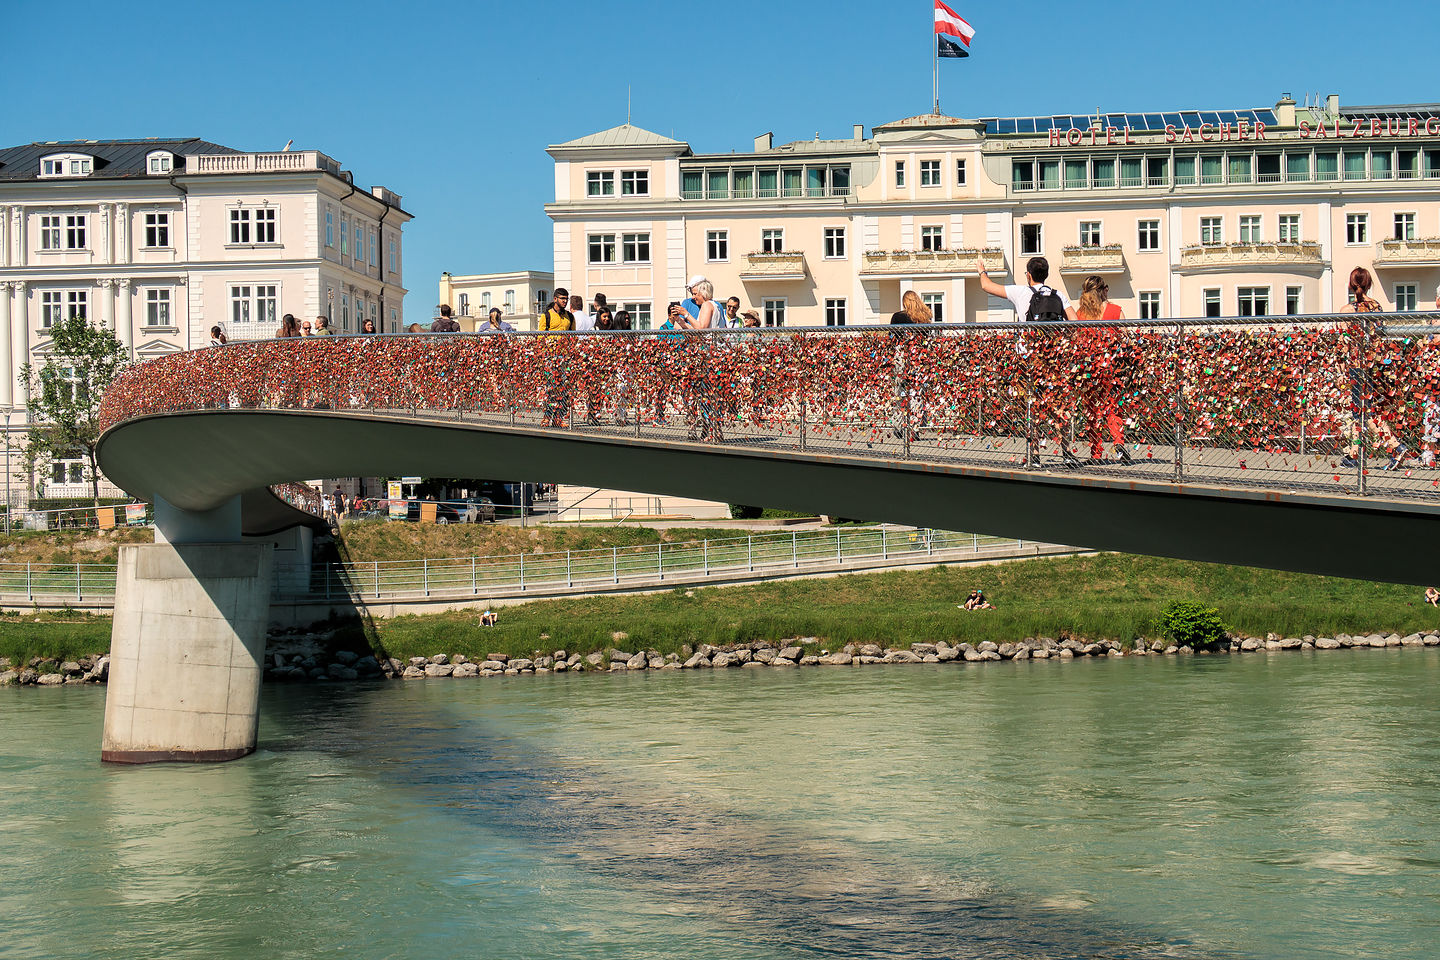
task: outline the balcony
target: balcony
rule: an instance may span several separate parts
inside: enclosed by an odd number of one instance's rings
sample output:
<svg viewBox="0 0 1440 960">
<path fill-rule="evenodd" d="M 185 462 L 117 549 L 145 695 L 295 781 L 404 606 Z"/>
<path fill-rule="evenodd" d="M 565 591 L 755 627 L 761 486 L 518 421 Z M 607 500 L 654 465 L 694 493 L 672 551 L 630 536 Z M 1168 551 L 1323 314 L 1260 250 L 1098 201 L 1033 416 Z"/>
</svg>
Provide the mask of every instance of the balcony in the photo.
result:
<svg viewBox="0 0 1440 960">
<path fill-rule="evenodd" d="M 1006 270 L 1004 254 L 1000 248 L 988 248 L 981 250 L 967 248 L 955 250 L 907 251 L 869 251 L 865 253 L 861 273 L 861 278 L 874 278 L 900 276 L 927 276 L 974 277 L 978 275 L 976 264 L 978 258 L 983 257 L 987 271 L 1002 273 Z"/>
<path fill-rule="evenodd" d="M 1122 245 L 1117 244 L 1094 246 L 1068 246 L 1063 249 L 1063 256 L 1060 272 L 1064 274 L 1123 274 L 1126 268 Z"/>
<path fill-rule="evenodd" d="M 1378 245 L 1374 264 L 1375 268 L 1394 268 L 1399 267 L 1422 268 L 1440 267 L 1440 238 L 1427 238 L 1425 239 L 1389 239 L 1381 241 Z"/>
<path fill-rule="evenodd" d="M 1242 268 L 1293 267 L 1319 270 L 1325 266 L 1320 244 L 1312 242 L 1239 242 L 1229 243 L 1188 245 L 1181 250 L 1181 271 L 1228 270 Z"/>
<path fill-rule="evenodd" d="M 741 281 L 794 281 L 806 279 L 806 267 L 803 251 L 785 251 L 776 253 L 752 252 L 746 255 L 746 265 L 739 274 Z"/>
<path fill-rule="evenodd" d="M 244 153 L 209 155 L 191 155 L 185 158 L 185 174 L 232 174 L 323 171 L 339 175 L 340 169 L 338 162 L 318 151 L 284 151 L 269 153 Z"/>
</svg>

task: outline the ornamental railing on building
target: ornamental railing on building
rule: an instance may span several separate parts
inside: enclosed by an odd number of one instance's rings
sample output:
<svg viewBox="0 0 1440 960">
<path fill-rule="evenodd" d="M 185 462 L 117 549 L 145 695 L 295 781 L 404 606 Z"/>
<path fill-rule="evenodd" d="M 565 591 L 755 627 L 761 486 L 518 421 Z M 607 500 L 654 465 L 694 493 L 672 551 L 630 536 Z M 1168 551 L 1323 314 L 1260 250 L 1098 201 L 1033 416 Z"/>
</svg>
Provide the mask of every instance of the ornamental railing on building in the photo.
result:
<svg viewBox="0 0 1440 960">
<path fill-rule="evenodd" d="M 1323 267 L 1325 262 L 1320 244 L 1313 242 L 1243 242 L 1188 245 L 1182 248 L 1180 270 L 1281 266 Z"/>
<path fill-rule="evenodd" d="M 1123 273 L 1126 268 L 1123 248 L 1119 243 L 1093 246 L 1068 246 L 1063 248 L 1060 273 L 1090 273 L 1103 274 Z"/>
<path fill-rule="evenodd" d="M 806 274 L 806 267 L 804 253 L 800 251 L 785 251 L 783 252 L 751 252 L 746 255 L 746 265 L 740 273 L 741 280 L 802 280 Z"/>
<path fill-rule="evenodd" d="M 325 171 L 338 174 L 340 169 L 338 162 L 318 151 L 283 151 L 271 153 L 238 153 L 207 155 L 190 155 L 185 157 L 187 174 L 217 174 L 310 171 Z"/>
<path fill-rule="evenodd" d="M 105 426 L 148 414 L 200 410 L 263 409 L 475 423 L 485 427 L 671 445 L 699 444 L 718 453 L 749 449 L 901 462 L 967 465 L 1019 474 L 1061 471 L 1153 483 L 1195 483 L 1278 492 L 1307 490 L 1434 502 L 1440 498 L 1440 481 L 1426 424 L 1440 421 L 1440 312 L 1307 318 L 1197 319 L 1110 324 L 1028 323 L 722 330 L 701 332 L 358 336 L 250 342 L 156 358 L 129 368 L 106 394 L 101 414 Z"/>
<path fill-rule="evenodd" d="M 882 251 L 865 251 L 861 273 L 862 277 L 926 275 L 945 275 L 957 277 L 978 277 L 977 260 L 983 258 L 987 271 L 1002 273 L 1006 269 L 1003 249 L 995 248 L 976 249 L 963 248 L 954 250 Z"/>
<path fill-rule="evenodd" d="M 1440 238 L 1433 238 L 1419 239 L 1389 239 L 1380 241 L 1377 248 L 1374 264 L 1377 268 L 1398 266 L 1409 267 L 1440 267 Z"/>
</svg>

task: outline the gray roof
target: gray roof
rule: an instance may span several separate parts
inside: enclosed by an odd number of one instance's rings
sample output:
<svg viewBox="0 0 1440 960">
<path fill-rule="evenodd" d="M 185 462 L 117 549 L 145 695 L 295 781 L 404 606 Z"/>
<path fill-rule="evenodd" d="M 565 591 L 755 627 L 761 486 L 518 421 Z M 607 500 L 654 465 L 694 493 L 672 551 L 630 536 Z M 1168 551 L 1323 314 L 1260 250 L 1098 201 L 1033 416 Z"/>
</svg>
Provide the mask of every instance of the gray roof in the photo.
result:
<svg viewBox="0 0 1440 960">
<path fill-rule="evenodd" d="M 148 176 L 144 157 L 152 151 L 165 150 L 178 155 L 223 154 L 244 152 L 196 138 L 148 138 L 131 140 L 87 140 L 40 142 L 0 149 L 0 181 L 39 180 L 40 158 L 59 153 L 80 153 L 96 158 L 95 169 L 88 179 L 103 179 Z"/>
<path fill-rule="evenodd" d="M 620 146 L 686 146 L 683 142 L 663 136 L 627 123 L 576 139 L 555 145 L 559 147 L 584 147 L 595 146 L 599 147 Z"/>
</svg>

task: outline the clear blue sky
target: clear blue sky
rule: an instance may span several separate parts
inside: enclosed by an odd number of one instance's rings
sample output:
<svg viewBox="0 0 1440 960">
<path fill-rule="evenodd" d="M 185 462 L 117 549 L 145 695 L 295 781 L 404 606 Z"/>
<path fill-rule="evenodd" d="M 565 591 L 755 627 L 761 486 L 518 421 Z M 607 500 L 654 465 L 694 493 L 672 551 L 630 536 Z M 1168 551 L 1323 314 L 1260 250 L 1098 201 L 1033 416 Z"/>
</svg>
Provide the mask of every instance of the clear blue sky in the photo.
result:
<svg viewBox="0 0 1440 960">
<path fill-rule="evenodd" d="M 455 3 L 203 3 L 157 8 L 112 2 L 50 4 L 12 0 L 3 14 L 5 35 L 0 142 L 194 135 L 245 150 L 278 149 L 292 138 L 297 148 L 321 149 L 354 171 L 361 185 L 383 184 L 401 193 L 414 219 L 405 231 L 407 311 L 424 316 L 434 305 L 439 274 L 551 267 L 551 232 L 541 204 L 553 198 L 553 168 L 544 147 L 625 121 L 627 84 L 633 87 L 633 122 L 706 151 L 749 150 L 754 135 L 773 130 L 778 141 L 848 136 L 853 123 L 876 124 L 930 110 L 930 0 L 816 3 L 791 0 L 739 0 L 709 5 L 649 2 Z M 1269 4 L 1223 0 L 1201 4 L 1031 2 L 1035 26 L 1023 24 L 1015 3 L 951 1 L 977 30 L 971 59 L 941 61 L 942 109 L 955 116 L 979 116 L 1264 106 L 1286 92 L 1338 92 L 1346 104 L 1440 101 L 1432 2 Z"/>
</svg>

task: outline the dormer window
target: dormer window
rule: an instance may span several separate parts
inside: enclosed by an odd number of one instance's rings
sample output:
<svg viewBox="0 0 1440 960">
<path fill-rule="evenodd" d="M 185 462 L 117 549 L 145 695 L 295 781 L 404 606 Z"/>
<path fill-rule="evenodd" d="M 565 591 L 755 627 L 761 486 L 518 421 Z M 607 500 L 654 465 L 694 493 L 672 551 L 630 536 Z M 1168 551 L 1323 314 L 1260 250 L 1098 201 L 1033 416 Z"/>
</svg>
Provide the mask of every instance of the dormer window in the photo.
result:
<svg viewBox="0 0 1440 960">
<path fill-rule="evenodd" d="M 168 175 L 174 170 L 174 157 L 171 153 L 164 151 L 155 151 L 147 155 L 147 172 L 151 175 Z"/>
<path fill-rule="evenodd" d="M 47 157 L 41 159 L 40 177 L 61 177 L 86 176 L 92 173 L 94 168 L 94 159 L 88 155 L 70 154 L 60 154 Z"/>
</svg>

